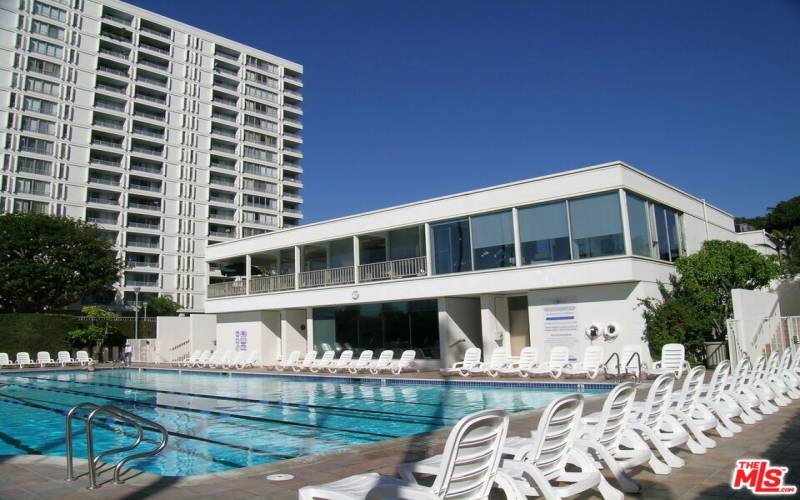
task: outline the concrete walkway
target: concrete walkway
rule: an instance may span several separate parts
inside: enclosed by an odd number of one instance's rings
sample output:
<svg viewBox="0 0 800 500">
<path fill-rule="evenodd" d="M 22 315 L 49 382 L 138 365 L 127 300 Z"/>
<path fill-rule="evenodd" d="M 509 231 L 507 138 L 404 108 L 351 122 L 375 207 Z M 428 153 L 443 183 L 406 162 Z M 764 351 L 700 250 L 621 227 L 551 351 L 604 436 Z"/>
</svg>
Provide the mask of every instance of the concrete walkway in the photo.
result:
<svg viewBox="0 0 800 500">
<path fill-rule="evenodd" d="M 190 499 L 197 500 L 223 497 L 227 500 L 250 498 L 297 499 L 297 489 L 305 485 L 331 481 L 359 472 L 374 471 L 392 474 L 398 464 L 430 455 L 441 450 L 447 431 L 438 431 L 430 434 L 353 447 L 346 450 L 210 475 L 187 478 L 168 478 L 147 474 L 138 474 L 123 485 L 105 484 L 98 490 L 86 491 L 86 476 L 74 482 L 64 482 L 64 457 L 19 456 L 15 457 L 0 457 L 0 498 L 126 499 L 141 498 Z M 651 499 L 738 498 L 749 496 L 746 491 L 735 492 L 728 486 L 736 458 L 769 458 L 774 464 L 790 467 L 786 484 L 800 485 L 800 402 L 796 402 L 754 426 L 746 426 L 743 432 L 730 439 L 716 438 L 718 446 L 704 455 L 693 455 L 686 450 L 678 452 L 687 462 L 686 467 L 666 476 L 656 476 L 642 469 L 632 475 L 644 485 L 644 491 L 635 497 Z M 526 434 L 538 421 L 541 410 L 518 413 L 512 417 L 511 434 Z M 268 481 L 265 476 L 273 473 L 291 473 L 295 479 L 281 482 Z M 602 397 L 595 397 L 588 401 L 586 411 L 596 411 L 602 404 Z M 600 495 L 584 495 L 579 498 L 594 499 Z M 85 471 L 85 463 L 79 463 L 77 471 Z M 104 475 L 103 482 L 110 479 Z"/>
</svg>

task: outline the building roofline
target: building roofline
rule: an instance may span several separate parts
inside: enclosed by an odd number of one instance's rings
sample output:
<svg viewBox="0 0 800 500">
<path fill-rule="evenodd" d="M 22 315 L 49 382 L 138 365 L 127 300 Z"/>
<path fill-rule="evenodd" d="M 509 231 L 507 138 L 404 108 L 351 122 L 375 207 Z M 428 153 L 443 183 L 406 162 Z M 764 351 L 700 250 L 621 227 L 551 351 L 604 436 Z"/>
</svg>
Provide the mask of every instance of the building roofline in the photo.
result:
<svg viewBox="0 0 800 500">
<path fill-rule="evenodd" d="M 177 25 L 189 33 L 193 32 L 200 33 L 207 37 L 213 41 L 218 40 L 222 43 L 229 44 L 240 50 L 254 51 L 281 64 L 292 67 L 291 69 L 303 72 L 303 65 L 257 48 L 200 28 L 157 13 L 120 0 L 93 0 L 100 5 L 108 5 L 113 8 L 116 7 L 129 10 L 137 15 L 144 15 L 151 16 L 158 19 L 167 24 Z"/>
<path fill-rule="evenodd" d="M 615 166 L 621 166 L 647 178 L 652 181 L 673 190 L 724 214 L 734 218 L 731 214 L 708 203 L 703 199 L 690 194 L 663 181 L 621 160 L 613 161 L 525 179 L 519 180 L 497 185 L 420 200 L 369 211 L 352 214 L 307 224 L 302 224 L 289 228 L 282 229 L 269 233 L 255 235 L 217 243 L 211 246 L 219 247 L 240 242 L 240 241 L 265 237 L 272 234 L 289 232 L 316 226 L 375 214 L 453 198 L 496 190 L 519 185 L 571 175 L 584 172 L 603 169 Z"/>
</svg>

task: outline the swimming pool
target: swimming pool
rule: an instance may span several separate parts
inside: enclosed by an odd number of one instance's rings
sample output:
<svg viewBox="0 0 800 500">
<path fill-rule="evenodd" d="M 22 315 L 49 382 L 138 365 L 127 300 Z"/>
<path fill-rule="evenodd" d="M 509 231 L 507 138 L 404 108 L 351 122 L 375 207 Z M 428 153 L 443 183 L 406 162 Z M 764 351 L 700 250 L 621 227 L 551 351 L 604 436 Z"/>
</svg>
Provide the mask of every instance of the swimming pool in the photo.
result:
<svg viewBox="0 0 800 500">
<path fill-rule="evenodd" d="M 504 408 L 512 412 L 543 407 L 558 395 L 576 390 L 576 385 L 545 386 L 468 383 L 417 383 L 392 380 L 382 384 L 373 380 L 341 379 L 262 375 L 205 373 L 168 370 L 112 369 L 93 372 L 77 371 L 16 372 L 0 374 L 0 455 L 37 454 L 64 455 L 64 416 L 70 407 L 85 401 L 101 405 L 114 405 L 160 423 L 170 432 L 169 445 L 160 455 L 131 463 L 133 468 L 166 476 L 186 476 L 222 471 L 337 450 L 357 444 L 375 442 L 421 433 L 452 425 L 465 414 L 487 408 Z M 133 430 L 107 421 L 95 428 L 95 452 L 131 443 Z M 85 426 L 74 423 L 75 456 L 86 457 Z M 601 394 L 610 390 L 610 386 L 599 385 L 581 389 L 585 394 Z M 146 432 L 146 442 L 156 446 L 157 434 Z"/>
</svg>

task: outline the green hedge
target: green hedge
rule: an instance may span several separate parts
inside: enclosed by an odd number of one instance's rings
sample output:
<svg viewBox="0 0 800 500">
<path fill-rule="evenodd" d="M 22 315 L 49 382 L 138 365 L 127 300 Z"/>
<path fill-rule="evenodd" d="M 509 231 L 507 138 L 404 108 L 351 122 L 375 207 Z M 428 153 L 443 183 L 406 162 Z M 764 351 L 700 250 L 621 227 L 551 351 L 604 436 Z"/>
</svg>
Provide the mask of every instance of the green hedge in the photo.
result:
<svg viewBox="0 0 800 500">
<path fill-rule="evenodd" d="M 66 334 L 69 331 L 85 326 L 88 322 L 81 317 L 68 315 L 25 313 L 0 314 L 0 352 L 6 352 L 13 358 L 17 352 L 28 352 L 32 355 L 39 351 L 49 351 L 53 357 L 58 350 L 71 350 Z M 134 321 L 122 320 L 116 320 L 111 323 L 123 336 L 134 338 Z M 155 338 L 156 321 L 140 321 L 139 328 L 139 338 Z"/>
</svg>

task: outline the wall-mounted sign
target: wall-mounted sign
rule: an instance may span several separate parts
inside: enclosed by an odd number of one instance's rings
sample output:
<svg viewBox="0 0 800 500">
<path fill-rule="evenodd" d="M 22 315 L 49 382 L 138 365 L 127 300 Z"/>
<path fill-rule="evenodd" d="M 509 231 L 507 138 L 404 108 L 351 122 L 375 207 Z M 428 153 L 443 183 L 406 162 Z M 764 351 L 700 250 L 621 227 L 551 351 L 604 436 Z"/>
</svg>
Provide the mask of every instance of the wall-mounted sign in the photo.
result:
<svg viewBox="0 0 800 500">
<path fill-rule="evenodd" d="M 234 338 L 235 344 L 235 351 L 247 351 L 248 343 L 248 335 L 246 330 L 236 330 Z"/>
<path fill-rule="evenodd" d="M 576 356 L 575 349 L 578 340 L 579 334 L 577 314 L 577 306 L 573 304 L 556 304 L 542 307 L 544 324 L 542 330 L 544 333 L 544 342 L 552 346 L 565 346 L 569 348 L 570 352 L 570 361 Z"/>
</svg>

